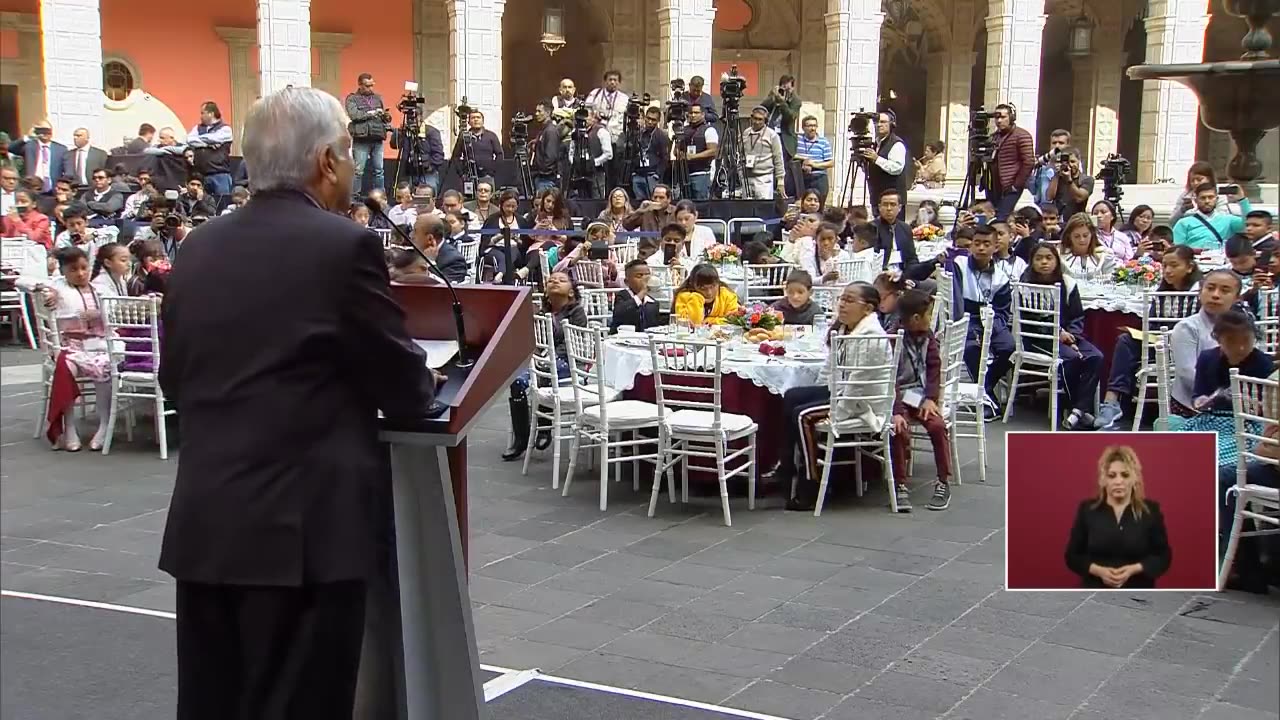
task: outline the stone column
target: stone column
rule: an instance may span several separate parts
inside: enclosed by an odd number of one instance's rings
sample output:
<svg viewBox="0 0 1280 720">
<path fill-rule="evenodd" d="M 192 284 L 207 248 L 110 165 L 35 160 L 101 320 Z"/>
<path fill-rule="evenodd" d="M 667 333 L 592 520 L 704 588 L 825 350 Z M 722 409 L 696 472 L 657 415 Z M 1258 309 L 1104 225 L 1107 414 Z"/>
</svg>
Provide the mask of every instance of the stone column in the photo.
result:
<svg viewBox="0 0 1280 720">
<path fill-rule="evenodd" d="M 75 128 L 87 127 L 91 138 L 102 139 L 104 106 L 100 8 L 99 0 L 41 0 L 40 8 L 44 77 L 46 114 L 53 127 L 54 139 L 70 146 Z"/>
<path fill-rule="evenodd" d="M 1183 183 L 1188 166 L 1196 160 L 1196 144 L 1199 103 L 1193 92 L 1180 84 L 1172 82 L 1144 81 L 1137 173 L 1139 183 L 1156 183 L 1168 178 Z M 1147 32 L 1146 64 L 1197 63 L 1203 60 L 1205 30 L 1209 20 L 1205 3 L 1200 0 L 1150 0 L 1146 22 Z"/>
<path fill-rule="evenodd" d="M 713 0 L 658 0 L 659 85 L 665 89 L 673 78 L 687 79 L 695 75 L 703 77 L 708 82 L 703 92 L 712 92 L 716 86 L 711 77 L 713 23 L 715 12 Z"/>
<path fill-rule="evenodd" d="M 917 154 L 923 151 L 924 144 L 940 138 L 942 134 L 941 128 L 945 125 L 949 102 L 948 91 L 951 72 L 949 51 L 944 50 L 930 53 L 925 56 L 926 88 L 926 101 L 925 105 L 926 119 L 923 138 L 918 139 L 915 150 Z"/>
<path fill-rule="evenodd" d="M 467 104 L 482 111 L 486 118 L 486 127 L 500 134 L 504 124 L 502 113 L 502 17 L 507 0 L 447 0 L 446 7 L 449 31 L 449 104 L 455 107 L 466 99 Z"/>
<path fill-rule="evenodd" d="M 1074 145 L 1081 150 L 1088 170 L 1095 172 L 1107 156 L 1118 151 L 1119 137 L 1119 115 L 1121 84 L 1124 62 L 1123 40 L 1124 34 L 1118 7 L 1109 8 L 1099 14 L 1093 37 L 1094 46 L 1089 57 L 1072 59 L 1074 78 L 1073 106 L 1071 128 Z"/>
<path fill-rule="evenodd" d="M 257 30 L 259 53 L 260 94 L 265 95 L 290 85 L 301 87 L 311 87 L 311 57 L 310 0 L 257 0 Z"/>
<path fill-rule="evenodd" d="M 841 198 L 846 183 L 850 148 L 846 131 L 852 113 L 863 109 L 873 113 L 877 107 L 879 46 L 884 15 L 879 0 L 828 0 L 826 21 L 826 78 L 824 104 L 826 111 L 826 135 L 832 142 L 835 165 L 830 174 L 831 197 L 834 202 L 844 201 L 849 204 L 861 204 L 864 187 L 862 174 L 852 193 Z"/>
<path fill-rule="evenodd" d="M 1046 17 L 1042 0 L 989 0 L 989 14 L 986 19 L 987 37 L 987 50 L 984 101 L 985 108 L 989 111 L 1001 103 L 1011 102 L 1017 109 L 1017 125 L 1028 130 L 1034 138 L 1037 132 L 1037 121 L 1042 38 Z"/>
<path fill-rule="evenodd" d="M 1091 152 L 1094 139 L 1094 109 L 1097 101 L 1095 77 L 1098 64 L 1092 56 L 1070 58 L 1073 82 L 1073 100 L 1070 124 L 1073 146 L 1080 150 L 1086 170 L 1096 169 Z"/>
<path fill-rule="evenodd" d="M 440 131 L 447 156 L 451 150 L 455 120 L 451 106 L 449 49 L 450 27 L 445 5 L 441 0 L 414 0 L 414 58 L 415 78 L 424 97 L 428 123 Z"/>
</svg>

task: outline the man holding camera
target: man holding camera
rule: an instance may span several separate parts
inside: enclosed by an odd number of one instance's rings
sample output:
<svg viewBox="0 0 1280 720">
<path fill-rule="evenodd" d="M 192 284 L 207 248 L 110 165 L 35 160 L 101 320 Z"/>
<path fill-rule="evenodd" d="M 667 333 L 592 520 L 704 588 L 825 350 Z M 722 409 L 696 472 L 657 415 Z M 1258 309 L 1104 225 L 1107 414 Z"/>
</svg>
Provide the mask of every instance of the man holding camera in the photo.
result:
<svg viewBox="0 0 1280 720">
<path fill-rule="evenodd" d="M 585 162 L 579 162 L 581 150 L 577 145 L 580 141 L 577 130 L 570 138 L 571 156 L 576 164 L 573 170 L 573 188 L 577 189 L 580 198 L 584 189 L 580 184 L 584 180 L 589 179 L 589 194 L 592 199 L 605 199 L 608 189 L 606 185 L 606 175 L 609 164 L 613 158 L 614 148 L 611 135 L 599 116 L 594 110 L 589 110 L 585 132 L 585 142 L 591 165 L 587 168 Z M 589 174 L 589 178 L 582 178 L 583 173 Z"/>
<path fill-rule="evenodd" d="M 1061 150 L 1058 168 L 1049 185 L 1049 195 L 1059 209 L 1060 218 L 1069 219 L 1074 215 L 1086 211 L 1088 200 L 1094 188 L 1094 178 L 1083 171 L 1081 158 L 1079 150 L 1073 147 L 1068 147 Z"/>
<path fill-rule="evenodd" d="M 996 128 L 993 141 L 995 147 L 992 165 L 992 180 L 996 197 L 996 221 L 1005 221 L 1014 209 L 1036 164 L 1033 139 L 1027 130 L 1016 126 L 1016 110 L 1010 104 L 999 104 L 992 113 Z"/>
<path fill-rule="evenodd" d="M 888 190 L 896 190 L 899 203 L 899 214 L 905 213 L 906 201 L 906 177 L 904 173 L 908 157 L 906 145 L 894 132 L 896 125 L 896 117 L 891 110 L 877 112 L 876 121 L 876 147 L 865 149 L 860 152 L 864 164 L 870 197 L 878 199 Z"/>
<path fill-rule="evenodd" d="M 358 88 L 346 96 L 345 109 L 350 120 L 349 130 L 352 137 L 352 150 L 355 166 L 353 193 L 357 196 L 372 188 L 384 189 L 384 142 L 391 123 L 391 112 L 384 106 L 381 96 L 374 92 L 375 82 L 371 73 L 361 73 L 358 77 Z M 369 163 L 372 163 L 373 179 L 371 188 L 363 187 L 363 180 Z"/>
<path fill-rule="evenodd" d="M 796 197 L 795 179 L 792 164 L 797 152 L 797 137 L 796 126 L 801 108 L 801 101 L 794 91 L 795 79 L 790 75 L 783 75 L 779 80 L 778 87 L 771 90 L 762 103 L 768 114 L 767 125 L 779 135 L 783 149 L 785 164 L 785 193 L 791 197 Z"/>
<path fill-rule="evenodd" d="M 1059 164 L 1066 158 L 1062 151 L 1070 145 L 1071 133 L 1065 129 L 1054 129 L 1050 135 L 1050 150 L 1037 158 L 1037 164 L 1028 181 L 1028 189 L 1036 205 L 1052 202 L 1053 198 L 1049 193 L 1049 184 L 1055 175 Z"/>
<path fill-rule="evenodd" d="M 666 132 L 661 128 L 662 112 L 659 107 L 648 107 L 645 112 L 643 129 L 641 129 L 638 144 L 638 153 L 630 182 L 634 201 L 642 201 L 649 199 L 665 174 L 669 163 L 671 144 Z"/>
</svg>

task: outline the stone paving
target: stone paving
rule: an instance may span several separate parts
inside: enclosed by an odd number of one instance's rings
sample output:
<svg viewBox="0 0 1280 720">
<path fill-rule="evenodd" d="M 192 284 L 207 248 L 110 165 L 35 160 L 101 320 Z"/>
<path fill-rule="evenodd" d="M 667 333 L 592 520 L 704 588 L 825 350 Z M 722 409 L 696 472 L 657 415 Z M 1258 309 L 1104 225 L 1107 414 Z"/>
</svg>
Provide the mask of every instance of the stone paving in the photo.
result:
<svg viewBox="0 0 1280 720">
<path fill-rule="evenodd" d="M 1003 592 L 1003 425 L 992 425 L 988 483 L 978 484 L 972 453 L 964 452 L 966 483 L 956 489 L 948 512 L 923 510 L 930 488 L 923 482 L 913 491 L 916 513 L 894 517 L 885 510 L 883 492 L 832 500 L 821 518 L 782 512 L 778 498 L 763 499 L 753 513 L 735 498 L 732 528 L 723 527 L 716 498 L 695 498 L 688 508 L 660 501 L 657 518 L 646 518 L 647 491 L 633 492 L 629 481 L 612 485 L 608 512 L 598 512 L 595 480 L 585 469 L 566 499 L 550 489 L 550 456 L 535 456 L 528 478 L 499 458 L 504 440 L 504 408 L 494 408 L 471 438 L 472 597 L 482 662 L 663 694 L 800 720 L 1014 718 L 1263 720 L 1280 718 L 1278 600 L 1240 594 Z M 154 567 L 177 460 L 159 461 L 147 429 L 109 455 L 52 453 L 31 436 L 38 386 L 6 384 L 0 397 L 0 522 L 3 588 L 172 611 L 173 581 Z M 10 379 L 29 354 L 0 352 Z M 917 477 L 930 476 L 929 455 L 915 457 Z"/>
</svg>

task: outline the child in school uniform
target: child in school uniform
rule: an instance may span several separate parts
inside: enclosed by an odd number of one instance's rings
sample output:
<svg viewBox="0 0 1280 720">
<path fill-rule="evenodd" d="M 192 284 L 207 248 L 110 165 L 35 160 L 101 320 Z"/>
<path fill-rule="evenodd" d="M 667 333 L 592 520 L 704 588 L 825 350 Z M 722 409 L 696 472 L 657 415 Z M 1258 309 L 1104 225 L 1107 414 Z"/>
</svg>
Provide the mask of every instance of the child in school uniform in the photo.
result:
<svg viewBox="0 0 1280 720">
<path fill-rule="evenodd" d="M 954 257 L 949 264 L 953 277 L 953 312 L 959 313 L 962 309 L 969 317 L 969 332 L 964 351 L 964 361 L 972 378 L 977 378 L 982 345 L 982 328 L 980 313 L 981 307 L 990 306 L 994 313 L 990 335 L 989 351 L 990 361 L 985 379 L 986 414 L 993 419 L 998 413 L 994 390 L 999 380 L 1007 374 L 1011 366 L 1010 360 L 1014 350 L 1014 341 L 1010 329 L 1012 301 L 1011 283 L 1013 279 L 1004 263 L 996 262 L 994 230 L 989 226 L 976 226 L 967 254 Z"/>
<path fill-rule="evenodd" d="M 938 340 L 932 331 L 931 314 L 932 297 L 924 291 L 913 289 L 903 294 L 898 305 L 904 331 L 897 375 L 897 389 L 892 418 L 893 434 L 892 444 L 893 468 L 896 486 L 903 487 L 907 484 L 907 462 L 911 452 L 910 423 L 918 423 L 924 427 L 931 441 L 938 476 L 932 497 L 927 506 L 930 510 L 940 511 L 948 508 L 951 492 L 949 485 L 951 454 L 949 438 L 941 407 L 942 377 L 942 359 Z"/>
<path fill-rule="evenodd" d="M 1094 429 L 1095 419 L 1091 412 L 1097 391 L 1103 355 L 1084 335 L 1084 312 L 1078 288 L 1074 280 L 1064 274 L 1060 257 L 1055 248 L 1047 243 L 1040 243 L 1032 251 L 1030 265 L 1022 276 L 1022 282 L 1043 285 L 1059 284 L 1060 290 L 1060 302 L 1059 357 L 1062 361 L 1062 369 L 1071 408 L 1062 423 L 1063 430 Z M 1048 343 L 1042 341 L 1045 346 L 1040 351 L 1048 351 Z"/>
<path fill-rule="evenodd" d="M 809 273 L 803 270 L 797 270 L 790 273 L 786 280 L 784 291 L 785 297 L 775 302 L 771 308 L 782 313 L 784 324 L 810 325 L 821 310 L 812 300 L 812 278 Z"/>
</svg>

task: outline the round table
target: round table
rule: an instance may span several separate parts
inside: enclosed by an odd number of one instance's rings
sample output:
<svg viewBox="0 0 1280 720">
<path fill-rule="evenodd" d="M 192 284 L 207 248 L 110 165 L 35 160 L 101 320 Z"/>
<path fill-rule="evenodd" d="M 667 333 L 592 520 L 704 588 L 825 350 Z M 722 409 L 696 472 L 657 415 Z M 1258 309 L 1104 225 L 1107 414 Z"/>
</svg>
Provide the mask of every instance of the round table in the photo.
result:
<svg viewBox="0 0 1280 720">
<path fill-rule="evenodd" d="M 799 360 L 765 356 L 754 351 L 750 359 L 730 359 L 728 351 L 722 359 L 721 408 L 724 412 L 750 416 L 757 424 L 757 469 L 770 469 L 778 460 L 778 442 L 786 421 L 781 412 L 782 394 L 794 387 L 820 384 L 820 377 L 825 360 Z M 606 385 L 624 391 L 629 398 L 656 403 L 652 358 L 643 335 L 606 340 L 602 366 L 602 374 Z"/>
<path fill-rule="evenodd" d="M 1103 355 L 1103 363 L 1098 374 L 1104 390 L 1110 376 L 1110 367 L 1115 345 L 1119 337 L 1128 328 L 1141 328 L 1143 297 L 1140 288 L 1133 286 L 1112 286 L 1101 284 L 1079 283 L 1082 304 L 1085 310 L 1084 325 L 1084 336 L 1097 347 Z"/>
</svg>

